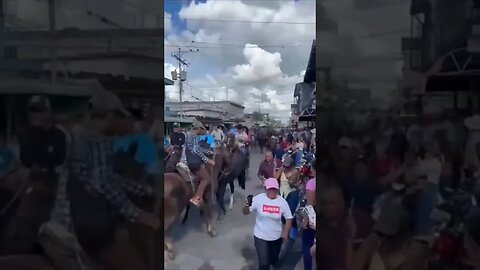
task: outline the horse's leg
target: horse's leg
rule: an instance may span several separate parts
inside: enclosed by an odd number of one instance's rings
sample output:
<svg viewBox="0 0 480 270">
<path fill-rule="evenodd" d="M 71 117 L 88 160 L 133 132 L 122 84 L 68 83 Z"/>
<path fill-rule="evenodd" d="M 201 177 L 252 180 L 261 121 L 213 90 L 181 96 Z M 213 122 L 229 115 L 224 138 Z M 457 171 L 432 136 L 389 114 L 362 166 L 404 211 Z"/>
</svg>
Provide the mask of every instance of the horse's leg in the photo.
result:
<svg viewBox="0 0 480 270">
<path fill-rule="evenodd" d="M 234 180 L 232 179 L 233 180 L 229 182 L 230 192 L 231 193 L 230 196 L 229 205 L 229 209 L 231 210 L 233 209 L 234 197 Z"/>
<path fill-rule="evenodd" d="M 242 190 L 245 190 L 246 186 L 246 174 L 245 170 L 242 170 L 239 176 L 238 177 L 238 181 L 239 185 Z"/>
<path fill-rule="evenodd" d="M 124 270 L 138 269 L 139 270 L 147 270 L 147 267 L 144 262 L 138 254 L 137 250 L 131 242 L 128 235 L 127 231 L 123 229 L 119 229 L 116 234 L 115 238 L 114 243 L 104 250 L 100 252 L 99 256 L 101 260 L 104 264 L 107 269 Z"/>
<path fill-rule="evenodd" d="M 212 194 L 212 188 L 208 188 L 206 191 L 204 199 L 205 203 L 202 208 L 204 209 L 205 216 L 206 220 L 207 230 L 208 234 L 212 237 L 216 237 L 216 231 L 214 225 L 214 213 L 213 209 L 215 203 L 213 198 L 211 198 Z"/>
<path fill-rule="evenodd" d="M 183 218 L 181 222 L 181 223 L 183 226 L 186 222 L 188 218 L 190 207 L 191 209 L 191 205 L 189 204 L 187 204 L 185 209 L 185 213 Z"/>
<path fill-rule="evenodd" d="M 177 206 L 177 204 L 171 201 L 173 199 L 171 197 L 165 196 L 165 198 L 170 198 L 170 200 L 164 199 L 164 214 L 163 219 L 164 225 L 163 223 L 164 235 L 165 235 L 164 240 L 164 249 L 167 253 L 169 259 L 174 259 L 176 255 L 176 253 L 174 247 L 173 242 L 170 238 L 166 236 L 166 232 L 171 226 L 174 223 L 181 211 L 177 209 L 176 204 Z"/>
<path fill-rule="evenodd" d="M 222 219 L 224 214 L 225 216 L 226 214 L 226 210 L 224 202 L 224 198 L 226 190 L 227 183 L 229 182 L 230 176 L 227 176 L 227 177 L 220 181 L 219 180 L 217 194 L 216 198 L 217 204 L 221 211 L 222 211 L 223 215 L 219 215 L 218 216 L 219 219 Z"/>
</svg>

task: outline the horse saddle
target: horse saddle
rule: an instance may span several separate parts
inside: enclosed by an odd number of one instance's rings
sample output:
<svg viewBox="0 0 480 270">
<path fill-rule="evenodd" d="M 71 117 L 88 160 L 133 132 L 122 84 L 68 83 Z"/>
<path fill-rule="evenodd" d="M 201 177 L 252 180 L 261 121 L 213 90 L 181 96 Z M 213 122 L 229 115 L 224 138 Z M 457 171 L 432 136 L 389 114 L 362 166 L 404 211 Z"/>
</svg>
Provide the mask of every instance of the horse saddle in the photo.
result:
<svg viewBox="0 0 480 270">
<path fill-rule="evenodd" d="M 176 169 L 177 171 L 182 177 L 186 182 L 191 182 L 194 180 L 194 176 L 193 175 L 189 169 L 187 165 L 181 162 L 180 162 L 176 164 Z"/>
</svg>

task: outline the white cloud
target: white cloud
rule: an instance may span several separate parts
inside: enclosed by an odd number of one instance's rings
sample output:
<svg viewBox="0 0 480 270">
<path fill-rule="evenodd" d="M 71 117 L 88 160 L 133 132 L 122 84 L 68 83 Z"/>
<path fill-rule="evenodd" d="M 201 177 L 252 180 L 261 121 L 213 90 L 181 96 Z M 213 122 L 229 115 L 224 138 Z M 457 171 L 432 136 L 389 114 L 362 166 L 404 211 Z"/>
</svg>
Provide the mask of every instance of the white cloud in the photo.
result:
<svg viewBox="0 0 480 270">
<path fill-rule="evenodd" d="M 177 100 L 178 100 L 179 96 L 178 89 L 176 85 L 172 85 L 170 86 L 165 86 L 165 96 L 170 99 Z M 167 78 L 171 79 L 172 78 L 171 73 L 173 71 L 176 69 L 174 65 L 170 63 L 164 63 L 164 77 Z"/>
<path fill-rule="evenodd" d="M 184 55 L 190 64 L 188 68 L 190 75 L 188 82 L 196 96 L 208 96 L 208 98 L 225 99 L 227 87 L 229 100 L 245 104 L 247 113 L 258 109 L 259 103 L 262 111 L 267 112 L 284 121 L 288 119 L 290 105 L 293 101 L 293 91 L 296 83 L 301 81 L 307 64 L 312 42 L 315 38 L 315 24 L 248 23 L 222 22 L 210 20 L 260 21 L 275 22 L 315 22 L 315 1 L 309 1 L 240 1 L 209 1 L 205 3 L 194 3 L 184 6 L 179 13 L 180 18 L 193 18 L 206 20 L 187 20 L 187 30 L 180 32 L 170 33 L 166 38 L 168 44 L 165 49 L 166 60 L 178 47 L 187 48 L 193 44 L 199 48 L 199 53 Z"/>
<path fill-rule="evenodd" d="M 164 12 L 164 34 L 167 35 L 172 31 L 172 15 L 170 13 L 166 12 Z"/>
</svg>

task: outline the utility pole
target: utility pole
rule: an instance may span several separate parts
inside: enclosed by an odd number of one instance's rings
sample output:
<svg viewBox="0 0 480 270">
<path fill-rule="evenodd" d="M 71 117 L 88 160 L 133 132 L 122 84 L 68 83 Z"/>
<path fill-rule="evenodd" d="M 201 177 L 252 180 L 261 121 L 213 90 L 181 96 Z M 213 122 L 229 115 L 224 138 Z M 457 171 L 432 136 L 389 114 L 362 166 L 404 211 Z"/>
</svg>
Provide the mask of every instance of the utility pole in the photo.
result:
<svg viewBox="0 0 480 270">
<path fill-rule="evenodd" d="M 196 51 L 192 50 L 193 49 L 187 50 L 183 50 L 180 48 L 178 48 L 177 54 L 172 54 L 172 57 L 178 61 L 178 67 L 179 71 L 178 75 L 179 87 L 179 97 L 180 105 L 179 103 L 180 111 L 180 117 L 183 118 L 183 81 L 186 80 L 186 73 L 182 70 L 182 66 L 189 66 L 189 64 L 182 57 L 183 53 L 194 52 L 198 52 L 199 50 L 197 47 Z"/>
<path fill-rule="evenodd" d="M 57 58 L 55 44 L 56 46 L 56 19 L 55 0 L 48 0 L 49 14 L 49 19 L 50 41 L 50 66 L 51 82 L 52 84 L 56 84 L 57 78 Z"/>
</svg>

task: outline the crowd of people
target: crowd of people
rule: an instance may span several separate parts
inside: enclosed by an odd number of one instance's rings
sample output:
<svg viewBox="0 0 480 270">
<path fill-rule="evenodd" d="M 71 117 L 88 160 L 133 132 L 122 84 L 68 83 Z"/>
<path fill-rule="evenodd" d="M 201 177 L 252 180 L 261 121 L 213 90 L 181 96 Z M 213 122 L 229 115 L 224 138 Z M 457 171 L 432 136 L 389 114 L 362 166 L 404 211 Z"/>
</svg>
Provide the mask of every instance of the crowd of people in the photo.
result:
<svg viewBox="0 0 480 270">
<path fill-rule="evenodd" d="M 91 98 L 87 113 L 72 118 L 54 117 L 48 97 L 34 96 L 28 103 L 29 126 L 17 136 L 18 149 L 7 144 L 5 133 L 0 133 L 0 233 L 2 254 L 32 253 L 46 255 L 58 269 L 78 269 L 78 262 L 86 257 L 115 269 L 145 269 L 145 265 L 126 236 L 125 220 L 141 224 L 156 231 L 161 222 L 156 214 L 138 207 L 132 198 L 155 198 L 155 185 L 147 181 L 131 181 L 120 176 L 114 162 L 116 153 L 131 153 L 134 160 L 143 166 L 146 175 L 160 177 L 160 156 L 167 157 L 176 146 L 182 148 L 182 162 L 199 178 L 200 183 L 190 202 L 196 206 L 202 205 L 203 193 L 211 178 L 206 170 L 206 165 L 215 165 L 214 152 L 219 145 L 231 143 L 240 149 L 247 159 L 252 149 L 262 144 L 267 147 L 257 173 L 259 183 L 265 187 L 265 192 L 254 196 L 243 209 L 243 214 L 256 214 L 254 235 L 260 270 L 280 263 L 290 247 L 299 239 L 302 243 L 304 270 L 314 269 L 315 262 L 325 270 L 404 269 L 425 269 L 443 256 L 432 256 L 442 228 L 454 217 L 462 225 L 458 232 L 465 238 L 457 243 L 466 254 L 456 253 L 460 259 L 444 262 L 454 269 L 460 265 L 480 266 L 479 210 L 476 202 L 479 198 L 480 152 L 480 116 L 456 117 L 447 114 L 411 119 L 397 117 L 373 118 L 363 128 L 333 130 L 317 135 L 315 130 L 279 130 L 270 133 L 266 141 L 260 140 L 256 129 L 237 125 L 227 129 L 225 125 L 207 127 L 196 120 L 186 131 L 176 122 L 173 132 L 160 141 L 163 128 L 136 116 L 134 110 L 126 110 L 117 97 L 107 92 Z M 460 211 L 445 208 L 460 194 L 472 202 Z M 312 223 L 312 213 L 307 209 L 314 209 L 319 219 Z M 119 254 L 128 254 L 129 261 L 118 260 Z M 438 220 L 439 212 L 451 218 Z M 65 244 L 65 239 L 76 239 L 73 243 Z M 317 184 L 320 201 L 316 201 Z M 309 158 L 316 151 L 317 158 Z M 163 147 L 166 153 L 157 150 Z"/>
<path fill-rule="evenodd" d="M 450 117 L 445 114 L 431 117 L 419 117 L 412 119 L 397 117 L 375 117 L 363 128 L 354 130 L 347 128 L 327 132 L 321 136 L 321 143 L 318 147 L 318 181 L 320 197 L 317 226 L 317 245 L 316 250 L 317 262 L 325 269 L 335 270 L 342 269 L 426 269 L 436 260 L 441 260 L 432 249 L 438 239 L 441 226 L 449 222 L 435 218 L 439 212 L 451 217 L 455 211 L 442 209 L 442 205 L 448 205 L 452 194 L 467 193 L 473 200 L 478 199 L 479 185 L 477 179 L 479 169 L 477 145 L 478 116 L 465 119 Z M 464 240 L 471 245 L 467 249 L 468 256 L 457 253 L 452 255 L 459 260 L 446 262 L 440 268 L 436 267 L 429 269 L 462 269 L 460 265 L 470 264 L 478 267 L 480 241 L 478 233 L 467 229 Z M 475 212 L 468 220 L 466 216 L 460 217 L 462 225 L 479 219 L 476 203 L 472 203 L 467 210 Z M 463 241 L 458 241 L 459 249 L 462 245 Z"/>
</svg>

